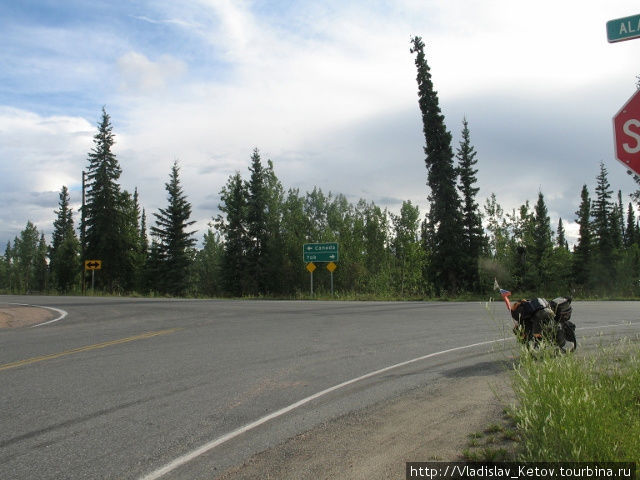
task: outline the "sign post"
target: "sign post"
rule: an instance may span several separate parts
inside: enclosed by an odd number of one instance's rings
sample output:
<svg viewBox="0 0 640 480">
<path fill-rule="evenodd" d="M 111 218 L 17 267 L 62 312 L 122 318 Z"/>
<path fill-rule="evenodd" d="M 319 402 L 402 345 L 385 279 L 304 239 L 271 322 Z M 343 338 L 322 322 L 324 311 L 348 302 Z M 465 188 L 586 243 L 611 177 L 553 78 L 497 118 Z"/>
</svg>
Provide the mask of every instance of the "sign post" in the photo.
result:
<svg viewBox="0 0 640 480">
<path fill-rule="evenodd" d="M 101 266 L 102 260 L 86 260 L 85 263 L 85 271 L 90 269 L 92 276 L 92 287 L 91 285 L 92 293 L 94 289 L 95 271 L 101 269 Z"/>
<path fill-rule="evenodd" d="M 629 169 L 640 175 L 640 90 L 638 90 L 628 100 L 613 118 L 614 130 L 615 157 Z"/>
<path fill-rule="evenodd" d="M 337 267 L 337 265 L 333 262 L 329 262 L 327 266 L 327 268 L 330 272 L 331 280 L 331 296 L 333 297 L 334 292 L 333 273 Z"/>
<path fill-rule="evenodd" d="M 337 266 L 334 262 L 338 261 L 339 255 L 338 242 L 329 242 L 327 243 L 311 243 L 303 245 L 303 261 L 307 264 L 306 267 L 311 275 L 311 294 L 313 297 L 313 272 L 316 268 L 314 262 L 328 262 L 327 268 L 331 274 L 331 294 L 333 297 L 333 272 Z"/>
<path fill-rule="evenodd" d="M 312 262 L 311 262 L 307 264 L 306 268 L 310 273 L 310 293 L 312 297 L 313 295 L 313 273 L 316 268 L 315 264 Z"/>
</svg>

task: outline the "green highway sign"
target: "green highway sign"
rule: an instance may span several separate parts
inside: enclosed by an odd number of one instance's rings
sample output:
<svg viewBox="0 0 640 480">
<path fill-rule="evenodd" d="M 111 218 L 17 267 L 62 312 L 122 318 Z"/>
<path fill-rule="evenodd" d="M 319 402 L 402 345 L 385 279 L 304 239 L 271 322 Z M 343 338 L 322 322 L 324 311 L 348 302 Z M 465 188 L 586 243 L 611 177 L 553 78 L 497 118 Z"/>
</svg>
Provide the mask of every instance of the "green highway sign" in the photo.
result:
<svg viewBox="0 0 640 480">
<path fill-rule="evenodd" d="M 606 25 L 607 31 L 607 38 L 609 43 L 624 41 L 640 37 L 640 15 L 636 15 L 632 16 L 608 21 Z"/>
<path fill-rule="evenodd" d="M 303 245 L 303 262 L 336 262 L 338 259 L 338 243 L 312 243 Z"/>
</svg>

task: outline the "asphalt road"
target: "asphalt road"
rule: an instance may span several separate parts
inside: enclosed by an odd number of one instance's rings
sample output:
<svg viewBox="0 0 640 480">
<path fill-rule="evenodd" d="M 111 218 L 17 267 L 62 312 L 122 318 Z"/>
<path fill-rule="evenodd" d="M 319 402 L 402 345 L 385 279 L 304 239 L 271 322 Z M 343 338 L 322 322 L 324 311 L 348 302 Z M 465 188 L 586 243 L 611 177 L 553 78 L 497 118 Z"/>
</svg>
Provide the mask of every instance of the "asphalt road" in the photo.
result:
<svg viewBox="0 0 640 480">
<path fill-rule="evenodd" d="M 140 479 L 146 477 L 174 479 L 215 478 L 217 474 L 256 453 L 341 414 L 369 406 L 446 375 L 490 375 L 502 366 L 516 343 L 510 337 L 510 321 L 501 302 L 485 307 L 484 303 L 293 302 L 285 301 L 206 301 L 116 298 L 0 296 L 0 303 L 22 303 L 51 306 L 69 312 L 63 320 L 39 327 L 0 330 L 0 479 Z M 609 341 L 612 335 L 640 334 L 640 304 L 631 302 L 585 303 L 573 305 L 580 340 Z M 436 355 L 379 373 L 310 399 L 313 395 L 375 371 L 430 354 Z M 260 424 L 215 445 L 211 442 L 258 420 Z M 165 474 L 158 471 L 169 464 L 173 468 Z M 281 411 L 276 417 L 266 421 L 265 416 Z M 304 399 L 302 406 L 290 407 Z"/>
</svg>

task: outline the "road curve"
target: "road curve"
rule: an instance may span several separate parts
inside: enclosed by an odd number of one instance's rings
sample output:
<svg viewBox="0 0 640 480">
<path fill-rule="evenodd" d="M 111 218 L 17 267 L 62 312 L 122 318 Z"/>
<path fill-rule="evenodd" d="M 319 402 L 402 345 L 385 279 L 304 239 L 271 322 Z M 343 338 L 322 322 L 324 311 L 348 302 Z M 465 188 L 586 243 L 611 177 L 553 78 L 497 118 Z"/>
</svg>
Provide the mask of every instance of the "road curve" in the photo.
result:
<svg viewBox="0 0 640 480">
<path fill-rule="evenodd" d="M 480 368 L 503 360 L 512 343 L 498 341 L 509 335 L 509 321 L 501 304 L 457 303 L 226 301 L 69 297 L 26 297 L 2 296 L 0 302 L 42 305 L 69 312 L 63 320 L 39 328 L 0 329 L 0 478 L 124 478 L 139 479 L 160 472 L 156 478 L 210 478 L 254 454 L 340 415 L 379 403 L 411 389 L 431 383 L 452 370 Z M 596 335 L 603 329 L 621 334 L 638 333 L 640 318 L 636 302 L 575 303 L 573 317 L 586 334 Z M 282 410 L 280 414 L 200 453 L 202 447 Z M 189 461 L 177 466 L 172 463 L 185 458 Z M 165 472 L 159 470 L 170 465 L 176 466 Z"/>
</svg>

